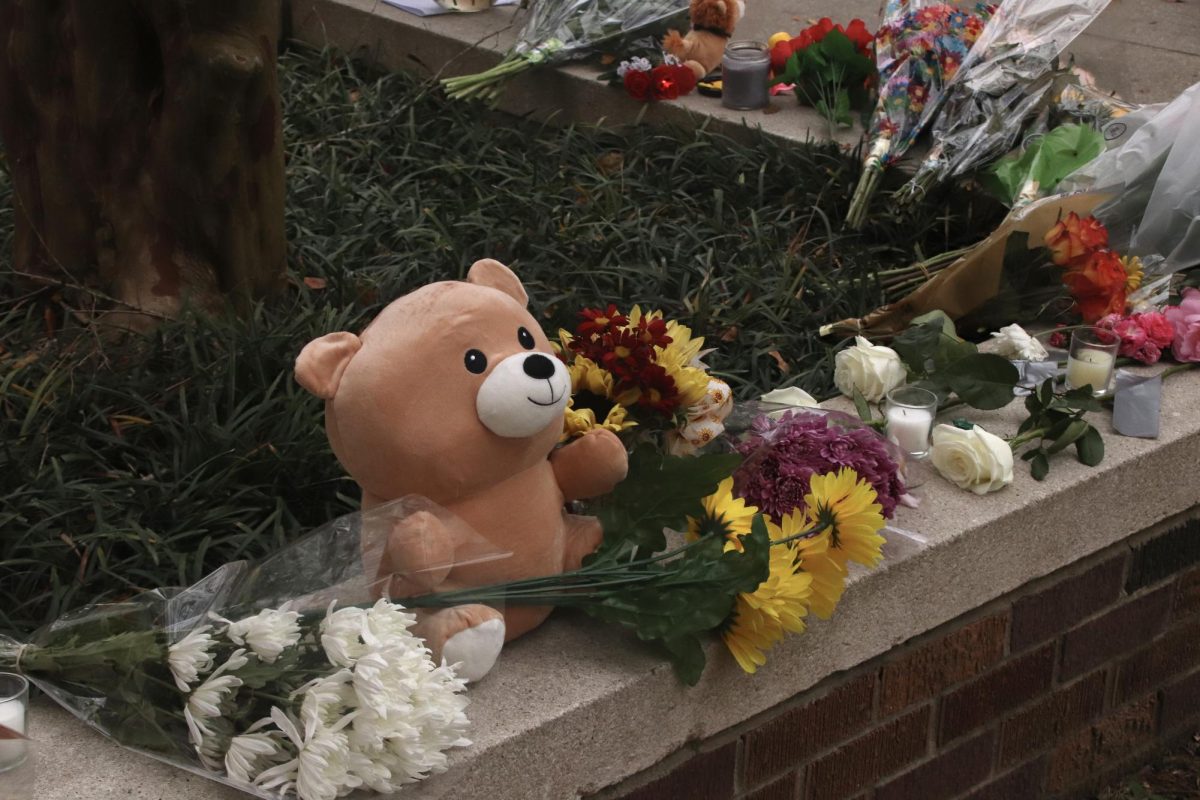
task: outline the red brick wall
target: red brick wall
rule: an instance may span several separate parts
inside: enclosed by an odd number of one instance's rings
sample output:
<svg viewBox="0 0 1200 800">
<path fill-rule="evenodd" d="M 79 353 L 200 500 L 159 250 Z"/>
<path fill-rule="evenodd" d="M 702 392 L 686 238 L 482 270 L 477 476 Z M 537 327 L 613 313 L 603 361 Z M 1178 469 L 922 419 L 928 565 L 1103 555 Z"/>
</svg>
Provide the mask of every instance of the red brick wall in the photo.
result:
<svg viewBox="0 0 1200 800">
<path fill-rule="evenodd" d="M 658 767 L 602 792 L 601 797 L 629 800 L 1009 800 L 1077 796 L 1148 756 L 1170 739 L 1193 731 L 1200 723 L 1200 520 L 1190 519 L 1167 529 L 1141 534 L 902 645 L 874 661 L 837 676 L 740 726 L 674 755 Z"/>
</svg>

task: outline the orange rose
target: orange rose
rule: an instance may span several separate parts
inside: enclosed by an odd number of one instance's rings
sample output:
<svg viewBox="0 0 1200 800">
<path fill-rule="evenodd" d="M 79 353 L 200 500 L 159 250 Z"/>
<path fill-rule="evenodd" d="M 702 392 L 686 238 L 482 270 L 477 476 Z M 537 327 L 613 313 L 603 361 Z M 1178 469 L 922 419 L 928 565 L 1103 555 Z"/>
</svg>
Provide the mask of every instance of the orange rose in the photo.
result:
<svg viewBox="0 0 1200 800">
<path fill-rule="evenodd" d="M 1044 239 L 1046 247 L 1051 251 L 1054 263 L 1060 266 L 1066 266 L 1073 262 L 1107 246 L 1108 242 L 1108 231 L 1093 215 L 1082 219 L 1072 211 L 1047 232 Z"/>
<path fill-rule="evenodd" d="M 1075 301 L 1078 310 L 1085 323 L 1093 323 L 1110 313 L 1124 314 L 1126 302 L 1126 270 L 1119 257 L 1113 252 L 1106 250 L 1097 250 L 1074 260 L 1063 275 L 1063 280 Z"/>
</svg>

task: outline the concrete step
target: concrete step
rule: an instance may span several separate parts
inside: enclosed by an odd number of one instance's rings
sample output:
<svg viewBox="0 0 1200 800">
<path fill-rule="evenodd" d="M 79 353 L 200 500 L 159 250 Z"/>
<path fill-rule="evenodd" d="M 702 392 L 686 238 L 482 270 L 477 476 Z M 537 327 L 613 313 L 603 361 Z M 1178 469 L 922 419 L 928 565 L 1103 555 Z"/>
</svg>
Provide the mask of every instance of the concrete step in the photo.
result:
<svg viewBox="0 0 1200 800">
<path fill-rule="evenodd" d="M 523 24 L 525 13 L 513 5 L 478 13 L 418 18 L 378 0 L 293 0 L 290 8 L 294 37 L 317 46 L 332 45 L 347 52 L 357 52 L 389 69 L 414 70 L 427 75 L 449 76 L 480 71 L 495 64 L 515 39 Z M 595 79 L 599 68 L 585 62 L 554 69 L 542 69 L 510 82 L 499 107 L 511 113 L 564 122 L 623 124 L 639 119 L 660 124 L 706 125 L 736 136 L 747 125 L 787 140 L 832 139 L 846 145 L 859 141 L 860 129 L 832 129 L 817 113 L 789 96 L 776 97 L 766 111 L 740 112 L 723 108 L 718 100 L 693 93 L 676 101 L 643 105 Z M 1079 64 L 1094 73 L 1100 86 L 1136 102 L 1166 101 L 1200 79 L 1200 0 L 1116 0 L 1072 47 Z M 765 40 L 777 30 L 796 31 L 823 15 L 845 22 L 860 16 L 873 28 L 880 19 L 877 0 L 808 0 L 800 4 L 783 0 L 749 0 L 747 15 L 737 30 L 737 37 Z"/>
</svg>

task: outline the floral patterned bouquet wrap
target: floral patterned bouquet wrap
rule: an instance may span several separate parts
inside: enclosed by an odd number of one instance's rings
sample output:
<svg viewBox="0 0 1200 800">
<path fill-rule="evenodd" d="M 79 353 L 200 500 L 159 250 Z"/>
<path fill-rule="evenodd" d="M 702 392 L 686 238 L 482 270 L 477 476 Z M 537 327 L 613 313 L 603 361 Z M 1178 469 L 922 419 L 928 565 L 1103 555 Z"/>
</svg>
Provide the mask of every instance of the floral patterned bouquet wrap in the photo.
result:
<svg viewBox="0 0 1200 800">
<path fill-rule="evenodd" d="M 876 34 L 876 61 L 879 74 L 879 93 L 869 130 L 862 175 L 851 204 L 846 224 L 860 229 L 865 222 L 870 201 L 878 187 L 883 171 L 905 154 L 917 136 L 936 112 L 946 86 L 953 78 L 990 18 L 995 6 L 984 3 L 958 5 L 927 0 L 888 0 L 884 8 L 883 21 Z"/>
</svg>

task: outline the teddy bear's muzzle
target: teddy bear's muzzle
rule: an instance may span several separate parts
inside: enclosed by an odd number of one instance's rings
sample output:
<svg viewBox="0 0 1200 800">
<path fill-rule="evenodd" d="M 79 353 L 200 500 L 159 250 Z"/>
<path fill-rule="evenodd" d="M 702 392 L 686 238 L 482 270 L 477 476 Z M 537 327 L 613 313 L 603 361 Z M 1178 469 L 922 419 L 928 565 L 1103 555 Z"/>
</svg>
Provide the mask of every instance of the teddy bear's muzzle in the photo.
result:
<svg viewBox="0 0 1200 800">
<path fill-rule="evenodd" d="M 479 388 L 476 400 L 477 414 L 482 423 L 493 433 L 506 438 L 526 438 L 542 432 L 551 425 L 562 425 L 562 417 L 570 394 L 570 380 L 565 366 L 558 360 L 541 353 L 518 353 L 497 363 Z"/>
</svg>

